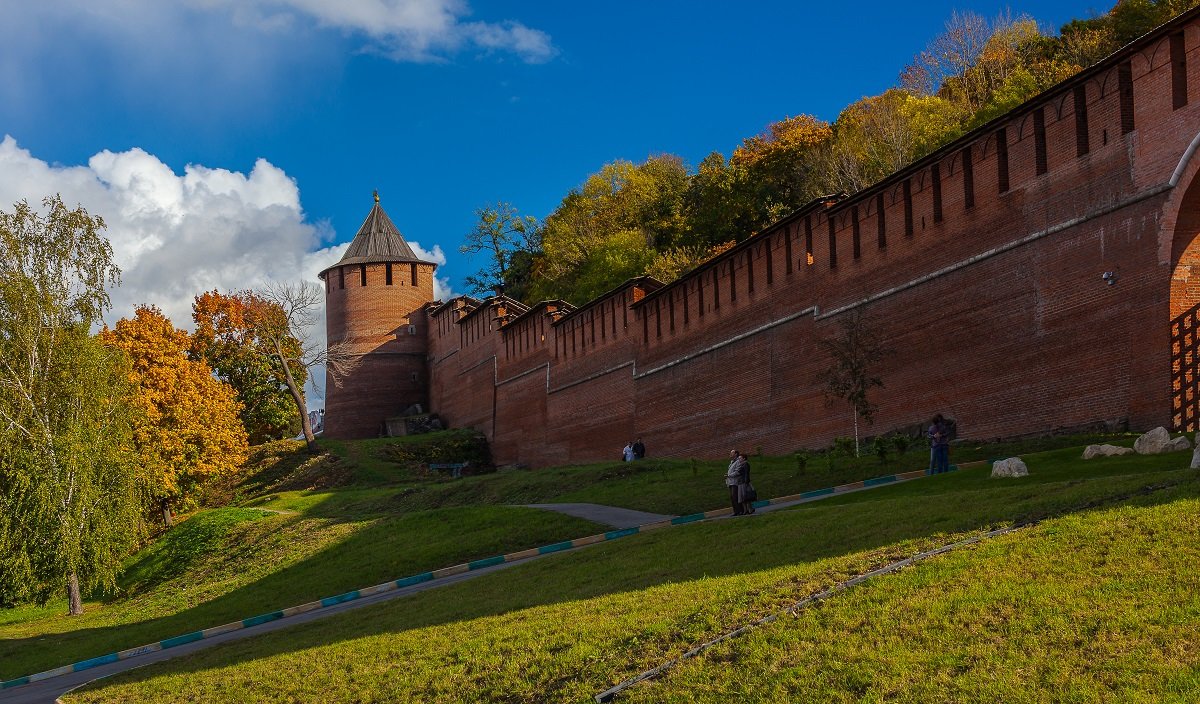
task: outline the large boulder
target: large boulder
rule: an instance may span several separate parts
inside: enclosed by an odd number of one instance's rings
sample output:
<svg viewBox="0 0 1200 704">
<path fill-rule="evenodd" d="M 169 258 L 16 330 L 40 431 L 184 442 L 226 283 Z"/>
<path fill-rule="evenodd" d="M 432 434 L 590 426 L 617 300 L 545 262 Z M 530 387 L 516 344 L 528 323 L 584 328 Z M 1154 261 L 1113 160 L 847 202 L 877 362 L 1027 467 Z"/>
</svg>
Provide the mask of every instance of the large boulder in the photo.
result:
<svg viewBox="0 0 1200 704">
<path fill-rule="evenodd" d="M 992 466 L 991 478 L 997 478 L 1023 477 L 1029 475 L 1028 469 L 1024 462 L 1018 457 L 1014 457 L 997 461 Z"/>
<path fill-rule="evenodd" d="M 1103 457 L 1133 454 L 1135 453 L 1134 449 L 1125 447 L 1108 444 L 1102 444 L 1100 445 L 1090 445 L 1085 448 L 1083 455 L 1083 459 L 1087 460 L 1097 457 Z"/>
<path fill-rule="evenodd" d="M 1145 455 L 1159 454 L 1173 450 L 1172 441 L 1168 432 L 1165 428 L 1160 426 L 1144 434 L 1137 439 L 1134 444 L 1134 449 L 1138 454 Z"/>
<path fill-rule="evenodd" d="M 1193 454 L 1192 460 L 1190 464 L 1190 468 L 1195 469 L 1200 469 L 1200 445 L 1198 445 L 1194 451 Z"/>
</svg>

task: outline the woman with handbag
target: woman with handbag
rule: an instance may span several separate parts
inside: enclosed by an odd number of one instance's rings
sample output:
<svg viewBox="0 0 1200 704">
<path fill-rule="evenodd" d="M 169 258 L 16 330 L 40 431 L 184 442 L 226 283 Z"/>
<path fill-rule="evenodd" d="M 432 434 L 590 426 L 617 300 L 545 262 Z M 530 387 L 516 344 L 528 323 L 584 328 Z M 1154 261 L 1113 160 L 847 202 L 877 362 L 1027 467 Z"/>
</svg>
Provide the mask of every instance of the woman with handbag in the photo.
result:
<svg viewBox="0 0 1200 704">
<path fill-rule="evenodd" d="M 747 457 L 743 454 L 739 453 L 739 467 L 740 473 L 739 494 L 739 498 L 742 504 L 742 515 L 754 514 L 755 510 L 753 504 L 757 499 L 757 493 L 750 480 L 750 466 Z"/>
</svg>

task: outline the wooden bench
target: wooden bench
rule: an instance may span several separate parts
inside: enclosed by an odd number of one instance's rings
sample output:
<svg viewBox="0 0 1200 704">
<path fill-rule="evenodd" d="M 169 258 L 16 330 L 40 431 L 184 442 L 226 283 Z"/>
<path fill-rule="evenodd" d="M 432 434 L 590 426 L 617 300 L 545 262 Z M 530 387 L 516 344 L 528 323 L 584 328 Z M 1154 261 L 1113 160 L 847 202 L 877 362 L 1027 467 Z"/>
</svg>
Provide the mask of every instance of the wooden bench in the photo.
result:
<svg viewBox="0 0 1200 704">
<path fill-rule="evenodd" d="M 449 471 L 451 477 L 456 479 L 462 477 L 462 472 L 469 464 L 467 461 L 460 463 L 429 463 L 428 467 L 430 471 Z"/>
</svg>

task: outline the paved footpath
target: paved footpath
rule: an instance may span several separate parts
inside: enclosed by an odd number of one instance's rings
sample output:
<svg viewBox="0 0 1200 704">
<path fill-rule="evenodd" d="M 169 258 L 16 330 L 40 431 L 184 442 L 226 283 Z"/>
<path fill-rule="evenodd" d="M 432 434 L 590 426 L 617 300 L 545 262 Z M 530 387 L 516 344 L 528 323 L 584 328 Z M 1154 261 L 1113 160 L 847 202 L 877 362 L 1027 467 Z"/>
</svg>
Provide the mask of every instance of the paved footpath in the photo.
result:
<svg viewBox="0 0 1200 704">
<path fill-rule="evenodd" d="M 362 596 L 340 603 L 204 638 L 173 647 L 49 678 L 0 692 L 0 704 L 52 704 L 62 694 L 90 682 L 125 671 L 186 655 L 219 644 L 248 638 L 334 615 L 350 610 L 475 578 L 560 551 L 571 551 L 625 535 L 700 521 L 730 518 L 730 508 L 676 517 L 595 504 L 565 503 L 561 504 L 533 504 L 527 506 L 563 513 L 618 528 L 615 532 L 528 550 L 508 556 L 516 559 L 492 563 L 499 558 L 477 561 L 485 564 L 460 565 L 446 570 L 462 570 L 419 583 Z M 768 512 L 833 496 L 870 489 L 919 478 L 927 474 L 919 470 L 809 492 L 756 502 L 757 512 Z"/>
<path fill-rule="evenodd" d="M 661 522 L 672 518 L 675 516 L 640 511 L 591 503 L 547 503 L 545 504 L 527 504 L 526 507 L 553 511 L 588 520 L 592 522 L 617 528 L 626 528 Z"/>
</svg>

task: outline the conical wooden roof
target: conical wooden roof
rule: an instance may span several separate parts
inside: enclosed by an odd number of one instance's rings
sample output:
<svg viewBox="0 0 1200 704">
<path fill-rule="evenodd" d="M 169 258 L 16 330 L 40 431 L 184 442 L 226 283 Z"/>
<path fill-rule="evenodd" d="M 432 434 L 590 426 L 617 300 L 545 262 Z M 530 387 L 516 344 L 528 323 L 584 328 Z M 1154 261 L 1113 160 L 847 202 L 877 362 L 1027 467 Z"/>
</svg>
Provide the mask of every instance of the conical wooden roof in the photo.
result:
<svg viewBox="0 0 1200 704">
<path fill-rule="evenodd" d="M 374 205 L 341 259 L 335 264 L 321 272 L 322 279 L 329 270 L 340 266 L 371 263 L 394 262 L 433 264 L 417 257 L 395 225 L 380 205 L 377 193 Z"/>
</svg>

